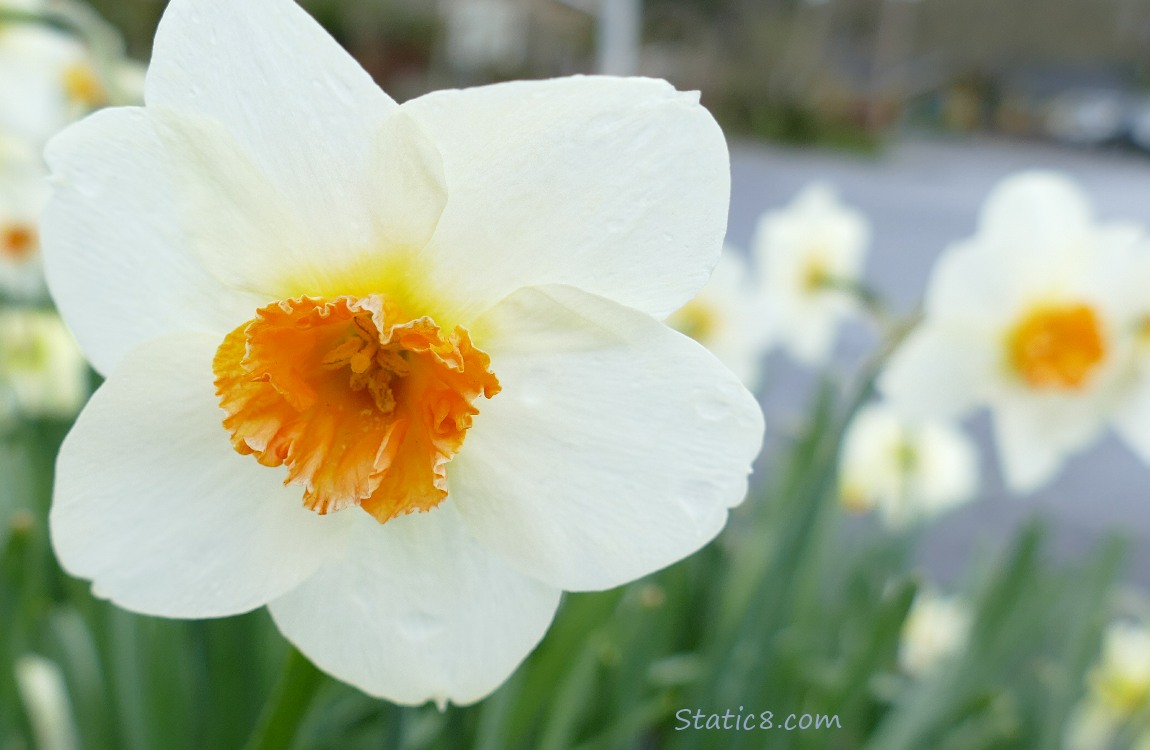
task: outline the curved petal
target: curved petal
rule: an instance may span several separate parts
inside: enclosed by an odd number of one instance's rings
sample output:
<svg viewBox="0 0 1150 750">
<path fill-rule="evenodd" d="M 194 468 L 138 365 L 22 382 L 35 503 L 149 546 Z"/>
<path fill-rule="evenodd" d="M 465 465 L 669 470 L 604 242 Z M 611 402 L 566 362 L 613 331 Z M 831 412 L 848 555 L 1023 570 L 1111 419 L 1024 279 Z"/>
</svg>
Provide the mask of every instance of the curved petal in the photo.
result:
<svg viewBox="0 0 1150 750">
<path fill-rule="evenodd" d="M 398 106 L 372 81 L 371 77 L 293 0 L 172 0 L 158 28 L 145 88 L 147 106 L 171 108 L 217 120 L 279 189 L 291 211 L 334 247 L 368 245 L 373 220 L 368 196 L 372 187 L 378 132 L 387 115 Z"/>
<path fill-rule="evenodd" d="M 380 126 L 369 188 L 356 199 L 371 210 L 370 243 L 356 244 L 324 235 L 324 227 L 310 226 L 228 132 L 216 122 L 202 117 L 153 108 L 148 112 L 170 159 L 172 172 L 180 176 L 174 187 L 185 233 L 204 265 L 227 286 L 248 291 L 264 302 L 307 295 L 333 298 L 346 294 L 379 292 L 370 284 L 382 282 L 397 260 L 408 258 L 430 238 L 446 199 L 438 153 L 410 118 L 398 110 Z"/>
<path fill-rule="evenodd" d="M 224 334 L 249 317 L 258 304 L 244 295 L 229 291 L 203 267 L 185 230 L 185 209 L 177 202 L 179 178 L 175 175 L 165 145 L 145 110 L 136 108 L 102 110 L 65 131 L 50 143 L 46 155 L 53 172 L 54 192 L 42 217 L 42 242 L 46 277 L 58 306 L 88 358 L 99 371 L 107 375 L 130 349 L 151 338 L 181 331 L 200 331 Z M 205 221 L 224 221 L 224 216 L 206 214 Z"/>
<path fill-rule="evenodd" d="M 900 411 L 915 418 L 958 418 L 988 395 L 994 370 L 994 335 L 986 331 L 925 323 L 914 330 L 892 356 L 879 380 L 879 388 L 886 398 Z"/>
<path fill-rule="evenodd" d="M 760 366 L 771 336 L 769 323 L 770 313 L 764 297 L 748 282 L 748 270 L 745 260 L 733 250 L 724 250 L 708 283 L 698 295 L 665 321 L 668 325 L 696 339 L 710 350 L 750 388 L 754 389 L 759 379 Z"/>
<path fill-rule="evenodd" d="M 994 429 L 1001 466 L 1008 488 L 1017 493 L 1028 493 L 1038 489 L 1052 479 L 1065 460 L 1096 438 L 1102 428 L 1102 421 L 1096 411 L 1086 404 L 1063 399 L 1060 404 L 1049 398 L 1027 398 L 1016 395 L 1012 398 L 1004 398 L 994 409 Z"/>
<path fill-rule="evenodd" d="M 1141 372 L 1138 382 L 1130 386 L 1129 390 L 1115 408 L 1111 417 L 1114 428 L 1136 455 L 1144 462 L 1150 464 L 1150 373 Z"/>
<path fill-rule="evenodd" d="M 785 346 L 790 355 L 805 366 L 816 367 L 824 364 L 831 358 L 839 330 L 839 323 L 847 316 L 832 304 L 819 304 L 819 300 L 812 300 L 791 310 L 788 315 L 779 314 L 776 318 L 781 321 L 778 326 L 779 339 Z"/>
<path fill-rule="evenodd" d="M 1038 253 L 1039 257 L 1060 251 L 1089 230 L 1092 222 L 1092 210 L 1086 197 L 1074 182 L 1058 172 L 1032 170 L 1009 176 L 994 187 L 982 207 L 979 222 L 979 234 L 994 239 L 1004 252 L 1025 255 Z"/>
<path fill-rule="evenodd" d="M 1016 306 L 1019 295 L 1018 270 L 1002 261 L 984 245 L 973 239 L 950 246 L 939 258 L 932 272 L 925 296 L 925 313 L 932 318 L 965 321 L 1002 321 Z"/>
<path fill-rule="evenodd" d="M 408 706 L 430 701 L 468 704 L 487 696 L 503 682 L 542 638 L 559 603 L 560 591 L 513 571 L 470 537 L 449 503 L 425 513 L 411 514 L 380 524 L 365 513 L 354 511 L 358 521 L 346 558 L 323 567 L 302 585 L 268 605 L 281 632 L 320 668 L 370 694 Z"/>
<path fill-rule="evenodd" d="M 720 254 L 729 200 L 729 158 L 722 133 L 709 113 L 698 104 L 698 93 L 679 93 L 663 81 L 598 77 L 505 83 L 459 91 L 440 91 L 402 105 L 423 127 L 442 151 L 450 198 L 427 254 L 448 286 L 443 292 L 478 314 L 519 287 L 551 283 L 572 285 L 662 318 L 682 306 L 704 285 Z"/>
<path fill-rule="evenodd" d="M 303 509 L 299 487 L 283 487 L 283 474 L 233 452 L 214 393 L 211 363 L 218 341 L 208 335 L 194 334 L 160 338 L 135 349 L 92 398 L 61 448 L 50 520 L 53 546 L 63 567 L 73 575 L 93 580 L 93 592 L 126 608 L 152 615 L 193 618 L 232 615 L 259 607 L 300 583 L 330 557 L 341 555 L 349 521 L 342 513 L 322 517 Z"/>
<path fill-rule="evenodd" d="M 498 305 L 480 321 L 494 333 L 485 347 L 504 390 L 482 406 L 462 448 L 448 468 L 449 492 L 469 529 L 486 545 L 521 571 L 565 590 L 606 589 L 657 570 L 697 550 L 723 529 L 729 508 L 743 500 L 751 464 L 763 441 L 763 418 L 759 406 L 737 378 L 700 345 L 638 312 L 567 286 L 524 288 Z"/>
</svg>

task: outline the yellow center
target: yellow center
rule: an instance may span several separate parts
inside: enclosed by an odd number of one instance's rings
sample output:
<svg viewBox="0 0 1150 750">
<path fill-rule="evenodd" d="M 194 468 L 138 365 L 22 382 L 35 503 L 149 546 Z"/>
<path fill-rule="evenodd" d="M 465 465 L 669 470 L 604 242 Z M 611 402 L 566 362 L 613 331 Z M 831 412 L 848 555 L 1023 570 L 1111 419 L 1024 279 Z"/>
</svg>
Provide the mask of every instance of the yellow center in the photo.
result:
<svg viewBox="0 0 1150 750">
<path fill-rule="evenodd" d="M 12 224 L 0 228 L 0 255 L 11 261 L 19 262 L 27 259 L 35 252 L 37 241 L 37 233 L 32 226 L 24 224 Z"/>
<path fill-rule="evenodd" d="M 1031 388 L 1049 390 L 1074 390 L 1083 387 L 1106 355 L 1106 346 L 1099 318 L 1093 308 L 1084 304 L 1072 303 L 1036 307 L 1023 316 L 1009 333 L 1006 342 L 1008 362 L 1013 371 Z"/>
<path fill-rule="evenodd" d="M 257 311 L 256 317 L 230 333 L 218 349 L 213 365 L 220 402 L 227 415 L 224 424 L 238 453 L 254 455 L 264 466 L 288 466 L 287 484 L 303 485 L 305 506 L 321 514 L 359 505 L 383 522 L 402 514 L 434 508 L 447 496 L 446 465 L 458 451 L 477 411 L 473 404 L 479 396 L 492 397 L 501 389 L 486 354 L 473 347 L 467 330 L 457 327 L 448 335 L 429 317 L 411 318 L 385 296 L 374 294 L 361 297 L 342 296 L 332 299 L 301 297 L 273 303 Z"/>
<path fill-rule="evenodd" d="M 821 253 L 813 253 L 804 265 L 801 276 L 801 285 L 803 290 L 808 293 L 813 293 L 819 291 L 826 286 L 831 278 L 828 265 L 824 260 Z"/>
<path fill-rule="evenodd" d="M 695 298 L 671 315 L 666 322 L 673 328 L 695 340 L 705 344 L 712 341 L 720 325 L 720 320 L 713 307 Z"/>
<path fill-rule="evenodd" d="M 1129 716 L 1142 709 L 1150 700 L 1150 683 L 1132 676 L 1098 669 L 1092 676 L 1091 682 L 1095 690 L 1107 706 L 1124 716 Z"/>
<path fill-rule="evenodd" d="M 62 83 L 65 94 L 70 101 L 79 104 L 89 107 L 95 107 L 104 103 L 106 98 L 104 87 L 91 67 L 87 64 L 78 62 L 67 66 L 62 73 Z"/>
</svg>

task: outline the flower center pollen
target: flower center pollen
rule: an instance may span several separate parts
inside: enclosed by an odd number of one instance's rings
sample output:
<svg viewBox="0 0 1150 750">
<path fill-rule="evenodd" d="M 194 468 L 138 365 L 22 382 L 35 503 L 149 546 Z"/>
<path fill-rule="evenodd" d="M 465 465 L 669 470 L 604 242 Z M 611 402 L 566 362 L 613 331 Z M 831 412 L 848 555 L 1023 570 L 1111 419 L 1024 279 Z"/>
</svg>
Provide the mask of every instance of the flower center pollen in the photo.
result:
<svg viewBox="0 0 1150 750">
<path fill-rule="evenodd" d="M 714 307 L 696 297 L 684 305 L 667 319 L 668 325 L 698 342 L 706 344 L 713 340 L 721 326 L 720 317 Z"/>
<path fill-rule="evenodd" d="M 0 254 L 12 261 L 22 261 L 28 258 L 35 252 L 37 241 L 37 234 L 33 227 L 23 224 L 11 224 L 0 228 Z"/>
<path fill-rule="evenodd" d="M 65 94 L 70 102 L 88 107 L 95 107 L 104 103 L 106 98 L 104 89 L 98 77 L 91 67 L 84 63 L 73 63 L 65 68 L 61 75 L 61 81 Z"/>
<path fill-rule="evenodd" d="M 1106 347 L 1099 319 L 1093 308 L 1083 304 L 1035 307 L 1020 319 L 1007 337 L 1008 360 L 1012 369 L 1032 388 L 1070 390 L 1081 388 L 1105 357 Z"/>
<path fill-rule="evenodd" d="M 478 409 L 473 405 L 480 395 L 490 398 L 501 390 L 486 354 L 473 347 L 467 330 L 458 327 L 448 336 L 428 317 L 411 319 L 381 295 L 328 299 L 304 297 L 272 303 L 258 310 L 255 318 L 232 331 L 219 347 L 213 365 L 216 387 L 234 449 L 268 466 L 288 466 L 286 483 L 304 486 L 304 506 L 323 514 L 359 505 L 383 522 L 397 516 L 434 507 L 447 497 L 446 465 L 458 451 Z"/>
</svg>

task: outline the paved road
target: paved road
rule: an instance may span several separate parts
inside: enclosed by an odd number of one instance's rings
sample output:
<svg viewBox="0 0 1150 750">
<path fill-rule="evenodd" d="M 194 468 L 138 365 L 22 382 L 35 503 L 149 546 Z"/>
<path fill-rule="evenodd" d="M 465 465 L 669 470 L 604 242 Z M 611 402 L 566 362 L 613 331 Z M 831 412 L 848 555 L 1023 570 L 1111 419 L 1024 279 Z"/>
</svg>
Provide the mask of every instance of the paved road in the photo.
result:
<svg viewBox="0 0 1150 750">
<path fill-rule="evenodd" d="M 740 144 L 732 148 L 732 200 L 728 240 L 737 247 L 747 248 L 759 213 L 784 204 L 806 183 L 820 179 L 835 186 L 844 200 L 864 211 L 872 221 L 874 234 L 866 277 L 887 295 L 896 309 L 908 309 L 922 293 L 935 257 L 950 242 L 972 234 L 979 205 L 991 187 L 1004 176 L 1026 168 L 1055 168 L 1072 176 L 1090 193 L 1100 218 L 1132 219 L 1150 223 L 1150 158 L 1115 152 L 1083 152 L 1030 143 L 978 140 L 965 142 L 912 141 L 878 158 Z M 922 543 L 922 562 L 943 584 L 963 574 L 970 556 L 998 548 L 1018 525 L 1037 512 L 1052 520 L 1056 558 L 1073 560 L 1109 531 L 1120 530 L 1132 539 L 1127 579 L 1150 587 L 1150 470 L 1111 436 L 1070 462 L 1054 484 L 1028 497 L 1015 497 L 1003 490 L 991 448 L 988 419 L 983 414 L 970 423 L 982 446 L 985 491 L 979 502 L 943 518 L 930 529 Z M 776 353 L 769 359 L 765 400 L 768 419 L 776 436 L 801 418 L 804 395 L 809 392 L 811 376 Z M 836 358 L 844 365 L 855 360 L 875 343 L 869 331 L 861 325 L 846 329 Z"/>
</svg>

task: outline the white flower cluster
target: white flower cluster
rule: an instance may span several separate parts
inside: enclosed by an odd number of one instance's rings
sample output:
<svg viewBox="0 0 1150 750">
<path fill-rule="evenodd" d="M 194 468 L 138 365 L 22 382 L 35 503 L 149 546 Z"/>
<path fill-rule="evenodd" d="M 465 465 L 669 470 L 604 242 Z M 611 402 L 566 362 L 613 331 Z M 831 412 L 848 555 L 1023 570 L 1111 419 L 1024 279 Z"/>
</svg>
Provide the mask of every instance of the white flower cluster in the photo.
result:
<svg viewBox="0 0 1150 750">
<path fill-rule="evenodd" d="M 59 317 L 40 308 L 47 300 L 40 249 L 40 216 L 48 198 L 47 170 L 41 155 L 45 143 L 63 127 L 105 104 L 140 98 L 140 67 L 111 49 L 97 56 L 78 32 L 97 27 L 106 36 L 109 32 L 82 7 L 54 0 L 0 0 L 0 119 L 0 420 L 11 420 L 14 416 L 68 418 L 75 415 L 87 394 L 87 367 Z M 77 33 L 64 32 L 63 26 L 73 27 Z"/>
<path fill-rule="evenodd" d="M 858 311 L 857 300 L 848 288 L 857 282 L 869 239 L 870 229 L 863 215 L 841 204 L 835 192 L 827 185 L 813 184 L 802 190 L 786 208 L 765 212 L 760 219 L 751 246 L 749 265 L 737 249 L 727 247 L 707 286 L 695 298 L 668 319 L 668 324 L 706 345 L 751 388 L 758 386 L 763 357 L 772 348 L 783 349 L 808 366 L 824 365 L 830 357 L 840 323 Z"/>
<path fill-rule="evenodd" d="M 892 356 L 878 382 L 883 401 L 863 409 L 845 435 L 840 466 L 841 497 L 852 510 L 879 510 L 893 527 L 924 520 L 973 498 L 980 483 L 977 450 L 957 424 L 981 405 L 992 412 L 1000 467 L 1011 490 L 1025 494 L 1051 481 L 1065 460 L 1094 442 L 1110 425 L 1143 460 L 1150 462 L 1150 295 L 1150 243 L 1143 228 L 1130 223 L 1098 223 L 1083 192 L 1064 175 L 1034 170 L 1004 179 L 986 199 L 975 234 L 944 251 L 926 290 L 922 319 Z M 760 221 L 752 250 L 753 282 L 738 292 L 728 281 L 718 296 L 729 304 L 751 289 L 756 325 L 747 314 L 714 350 L 743 351 L 725 359 L 745 376 L 767 346 L 782 347 L 805 364 L 826 364 L 840 324 L 874 300 L 860 278 L 870 230 L 861 213 L 842 207 L 828 188 L 812 185 L 783 210 L 768 212 Z M 719 315 L 681 314 L 670 322 L 685 331 L 702 330 Z M 713 284 L 738 274 L 724 269 Z"/>
<path fill-rule="evenodd" d="M 980 405 L 991 409 L 1000 464 L 1008 484 L 1015 492 L 1030 492 L 1051 480 L 1066 459 L 1095 441 L 1109 424 L 1143 460 L 1150 461 L 1150 271 L 1150 245 L 1142 228 L 1129 224 L 1095 222 L 1088 200 L 1068 178 L 1048 172 L 1027 172 L 1004 180 L 985 201 L 976 235 L 949 248 L 938 262 L 926 292 L 924 319 L 895 354 L 881 382 L 882 392 L 904 412 L 917 418 L 961 418 Z"/>
<path fill-rule="evenodd" d="M 46 149 L 56 190 L 45 199 L 35 142 L 104 99 L 105 84 L 71 40 L 36 37 L 45 30 L 0 27 L 0 72 L 29 69 L 54 87 L 36 111 L 0 115 L 0 252 L 17 246 L 0 278 L 12 295 L 38 292 L 20 273 L 38 265 L 36 220 L 44 201 L 44 267 L 56 302 L 105 383 L 84 410 L 60 453 L 50 527 L 60 564 L 118 605 L 171 618 L 224 616 L 267 606 L 283 634 L 328 673 L 397 703 L 475 702 L 496 688 L 545 634 L 563 591 L 604 590 L 688 556 L 717 535 L 743 494 L 764 433 L 761 411 L 751 395 L 765 350 L 775 345 L 809 366 L 828 363 L 841 323 L 874 303 L 860 277 L 871 234 L 866 219 L 818 184 L 760 220 L 749 256 L 722 249 L 729 195 L 729 160 L 722 132 L 694 96 L 655 80 L 597 77 L 508 83 L 395 102 L 292 0 L 171 0 L 158 30 L 145 107 L 108 108 L 64 130 Z M 893 527 L 918 523 L 973 498 L 979 485 L 977 451 L 954 423 L 979 404 L 993 409 L 1003 470 L 1014 489 L 1032 490 L 1109 424 L 1150 460 L 1150 251 L 1137 228 L 1096 226 L 1078 189 L 1059 176 L 1033 172 L 1006 181 L 988 199 L 976 236 L 947 250 L 926 293 L 925 317 L 896 352 L 879 384 L 884 400 L 862 407 L 843 439 L 840 470 L 841 499 L 853 510 L 878 510 Z M 45 374 L 66 356 L 62 328 L 0 318 L 0 368 L 23 403 L 59 412 L 74 388 Z M 919 675 L 961 650 L 970 623 L 963 604 L 923 594 L 908 620 L 901 657 L 904 671 Z"/>
</svg>

